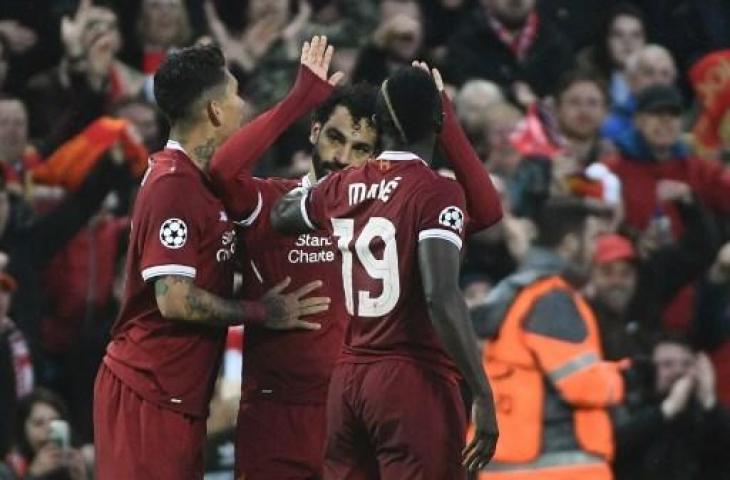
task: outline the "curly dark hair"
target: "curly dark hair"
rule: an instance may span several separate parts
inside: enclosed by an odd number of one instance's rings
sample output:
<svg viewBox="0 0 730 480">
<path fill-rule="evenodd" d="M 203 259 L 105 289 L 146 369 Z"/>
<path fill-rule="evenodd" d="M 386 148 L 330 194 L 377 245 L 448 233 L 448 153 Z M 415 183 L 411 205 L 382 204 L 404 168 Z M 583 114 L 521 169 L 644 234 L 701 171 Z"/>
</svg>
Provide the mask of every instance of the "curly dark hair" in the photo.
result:
<svg viewBox="0 0 730 480">
<path fill-rule="evenodd" d="M 226 80 L 225 59 L 220 48 L 214 45 L 196 45 L 171 53 L 161 65 L 154 76 L 154 90 L 155 98 L 160 109 L 172 125 L 180 121 L 188 119 L 192 113 L 191 109 L 202 97 L 208 91 L 215 88 L 225 86 Z"/>
<path fill-rule="evenodd" d="M 432 78 L 425 72 L 419 68 L 413 67 L 403 67 L 388 78 L 381 87 L 376 106 L 376 118 L 378 125 L 379 133 L 397 139 L 403 144 L 411 144 L 424 140 L 440 131 L 443 121 L 443 114 L 441 96 L 436 87 Z"/>
<path fill-rule="evenodd" d="M 348 110 L 355 122 L 359 122 L 364 119 L 373 124 L 373 119 L 377 97 L 377 90 L 369 84 L 364 82 L 360 82 L 355 84 L 335 88 L 333 92 L 324 103 L 321 104 L 314 112 L 312 116 L 312 121 L 323 124 L 327 122 L 337 106 L 343 106 Z"/>
</svg>

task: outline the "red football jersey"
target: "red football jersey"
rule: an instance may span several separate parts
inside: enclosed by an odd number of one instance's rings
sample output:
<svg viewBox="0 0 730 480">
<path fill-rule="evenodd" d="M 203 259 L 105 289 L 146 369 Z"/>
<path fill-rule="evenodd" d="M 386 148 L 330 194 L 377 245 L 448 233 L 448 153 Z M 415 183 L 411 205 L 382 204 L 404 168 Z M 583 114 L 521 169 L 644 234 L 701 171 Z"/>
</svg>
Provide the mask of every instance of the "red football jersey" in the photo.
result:
<svg viewBox="0 0 730 480">
<path fill-rule="evenodd" d="M 145 399 L 161 406 L 199 417 L 206 415 L 225 341 L 226 329 L 189 324 L 163 318 L 156 304 L 154 281 L 156 277 L 173 274 L 193 278 L 196 286 L 211 293 L 227 298 L 232 296 L 233 271 L 232 258 L 235 251 L 235 233 L 233 225 L 228 219 L 221 201 L 212 193 L 205 177 L 184 152 L 179 143 L 170 141 L 165 149 L 152 157 L 134 207 L 126 268 L 126 280 L 124 298 L 119 317 L 112 329 L 112 337 L 104 362 L 127 385 Z"/>
<path fill-rule="evenodd" d="M 341 350 L 347 319 L 343 299 L 340 268 L 334 243 L 327 233 L 323 231 L 291 237 L 280 234 L 270 225 L 270 213 L 275 203 L 286 193 L 301 184 L 294 180 L 272 178 L 268 179 L 253 179 L 259 191 L 259 204 L 250 217 L 238 223 L 243 228 L 239 232 L 242 245 L 242 260 L 245 276 L 244 290 L 246 298 L 257 299 L 288 275 L 292 278 L 291 289 L 296 288 L 315 280 L 320 280 L 325 284 L 311 295 L 331 297 L 332 302 L 328 311 L 306 318 L 323 326 L 318 331 L 276 331 L 260 327 L 246 327 L 243 372 L 243 398 L 262 397 L 273 398 L 292 403 L 325 404 L 328 384 L 336 360 Z M 301 183 L 308 187 L 309 180 L 305 176 Z"/>
<path fill-rule="evenodd" d="M 431 323 L 425 301 L 418 261 L 418 241 L 428 238 L 441 238 L 461 248 L 466 224 L 464 193 L 457 182 L 439 176 L 414 154 L 407 152 L 384 152 L 379 158 L 359 168 L 350 168 L 329 176 L 313 189 L 302 203 L 305 218 L 311 227 L 318 226 L 331 233 L 339 248 L 341 259 L 340 281 L 343 286 L 346 308 L 351 319 L 346 335 L 343 361 L 358 362 L 371 362 L 387 357 L 422 361 L 450 375 L 456 372 L 456 368 L 446 353 Z"/>
</svg>

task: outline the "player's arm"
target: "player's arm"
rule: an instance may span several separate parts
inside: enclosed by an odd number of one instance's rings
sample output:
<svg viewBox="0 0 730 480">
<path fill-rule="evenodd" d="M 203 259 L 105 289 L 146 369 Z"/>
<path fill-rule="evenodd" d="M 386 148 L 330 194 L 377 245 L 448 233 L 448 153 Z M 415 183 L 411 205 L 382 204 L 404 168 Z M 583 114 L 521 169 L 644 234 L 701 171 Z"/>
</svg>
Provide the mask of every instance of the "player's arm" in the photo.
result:
<svg viewBox="0 0 730 480">
<path fill-rule="evenodd" d="M 308 205 L 310 200 L 309 197 L 311 190 L 300 187 L 289 192 L 279 199 L 271 211 L 271 223 L 274 228 L 281 233 L 291 235 L 310 232 L 317 230 L 318 226 L 310 217 L 308 211 L 311 207 Z"/>
<path fill-rule="evenodd" d="M 165 275 L 155 279 L 155 294 L 157 305 L 163 317 L 168 319 L 191 323 L 217 326 L 248 325 L 260 325 L 273 329 L 302 329 L 315 330 L 320 328 L 319 324 L 301 320 L 302 317 L 326 311 L 330 301 L 328 297 L 304 297 L 321 286 L 321 281 L 312 282 L 291 293 L 284 294 L 283 291 L 289 283 L 288 279 L 273 288 L 259 301 L 245 301 L 227 300 L 195 286 L 192 278 L 179 275 Z"/>
<path fill-rule="evenodd" d="M 339 72 L 328 78 L 328 72 L 334 50 L 332 46 L 328 46 L 326 37 L 314 36 L 311 42 L 305 42 L 302 51 L 300 68 L 293 88 L 279 104 L 244 125 L 225 142 L 216 152 L 212 160 L 210 170 L 211 178 L 221 192 L 228 212 L 237 217 L 244 218 L 256 209 L 259 199 L 257 190 L 252 184 L 251 172 L 254 165 L 284 131 L 293 123 L 327 98 L 342 76 Z"/>
<path fill-rule="evenodd" d="M 485 167 L 469 141 L 459 122 L 450 99 L 445 91 L 444 84 L 438 69 L 429 69 L 428 65 L 423 62 L 414 62 L 414 66 L 421 68 L 432 75 L 437 88 L 441 93 L 444 116 L 444 122 L 439 138 L 439 146 L 453 168 L 457 179 L 465 191 L 467 207 L 470 219 L 467 229 L 471 233 L 484 229 L 498 222 L 502 217 L 502 208 L 500 198 Z"/>
<path fill-rule="evenodd" d="M 426 238 L 419 242 L 418 257 L 424 292 L 431 321 L 444 347 L 457 366 L 474 396 L 474 413 L 475 437 L 464 451 L 464 461 L 467 468 L 474 471 L 486 465 L 493 456 L 498 435 L 498 431 L 491 388 L 484 371 L 477 346 L 478 342 L 470 322 L 467 307 L 458 284 L 460 261 L 460 249 L 450 241 L 440 238 Z"/>
</svg>

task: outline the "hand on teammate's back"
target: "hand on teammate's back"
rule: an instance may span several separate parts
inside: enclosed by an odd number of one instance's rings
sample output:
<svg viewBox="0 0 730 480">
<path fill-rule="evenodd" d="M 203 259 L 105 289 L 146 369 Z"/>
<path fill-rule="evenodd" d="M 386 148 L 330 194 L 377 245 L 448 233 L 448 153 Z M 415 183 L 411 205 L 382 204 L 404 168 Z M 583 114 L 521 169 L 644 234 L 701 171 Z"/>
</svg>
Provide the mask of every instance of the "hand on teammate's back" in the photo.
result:
<svg viewBox="0 0 730 480">
<path fill-rule="evenodd" d="M 472 420 L 475 428 L 474 437 L 464 450 L 464 464 L 470 472 L 474 472 L 485 467 L 494 455 L 499 435 L 494 403 L 491 394 L 483 399 L 476 398 L 473 405 Z"/>
<path fill-rule="evenodd" d="M 330 65 L 334 52 L 334 47 L 327 44 L 327 38 L 324 36 L 315 36 L 309 41 L 303 44 L 300 62 L 302 66 L 305 66 L 321 79 L 334 86 L 338 84 L 344 77 L 344 73 L 339 71 L 329 76 L 328 75 Z"/>
<path fill-rule="evenodd" d="M 271 289 L 262 299 L 267 309 L 267 316 L 266 327 L 276 330 L 287 330 L 294 329 L 317 330 L 321 328 L 321 324 L 302 320 L 302 317 L 309 316 L 329 310 L 330 297 L 305 297 L 322 286 L 322 281 L 311 282 L 290 293 L 282 293 L 292 281 L 289 277 Z"/>
</svg>

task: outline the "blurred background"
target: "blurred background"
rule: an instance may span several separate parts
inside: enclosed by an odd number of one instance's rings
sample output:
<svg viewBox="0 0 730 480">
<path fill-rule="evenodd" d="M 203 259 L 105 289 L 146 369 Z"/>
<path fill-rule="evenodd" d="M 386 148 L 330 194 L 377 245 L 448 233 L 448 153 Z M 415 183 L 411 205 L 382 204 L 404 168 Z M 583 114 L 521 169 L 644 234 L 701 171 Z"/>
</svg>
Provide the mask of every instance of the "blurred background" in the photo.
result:
<svg viewBox="0 0 730 480">
<path fill-rule="evenodd" d="M 151 77 L 169 52 L 201 41 L 219 44 L 247 102 L 249 118 L 270 107 L 286 94 L 296 75 L 302 42 L 315 34 L 325 34 L 336 49 L 334 68 L 346 72 L 348 82 L 369 82 L 377 86 L 393 71 L 419 58 L 440 69 L 465 131 L 499 188 L 506 213 L 501 224 L 468 240 L 461 283 L 470 308 L 483 304 L 494 285 L 517 269 L 541 233 L 533 216 L 543 202 L 557 199 L 590 205 L 604 212 L 585 237 L 592 247 L 583 289 L 598 320 L 604 355 L 608 360 L 632 359 L 634 367 L 625 403 L 612 412 L 617 455 L 613 467 L 617 479 L 730 479 L 727 454 L 730 443 L 730 113 L 730 2 L 723 0 L 329 0 L 99 0 L 89 4 L 75 0 L 1 0 L 0 5 L 0 456 L 0 478 L 92 478 L 93 453 L 91 413 L 93 382 L 121 296 L 129 210 L 148 155 L 164 146 L 168 129 L 154 102 Z M 243 334 L 234 328 L 230 335 L 218 390 L 210 408 L 207 479 L 232 479 L 233 435 L 240 382 Z M 309 119 L 304 118 L 282 136 L 258 167 L 257 174 L 296 177 L 310 169 Z M 73 454 L 63 462 L 42 453 L 54 419 L 66 419 L 71 425 Z M 447 161 L 436 164 L 441 174 L 452 175 Z"/>
</svg>

